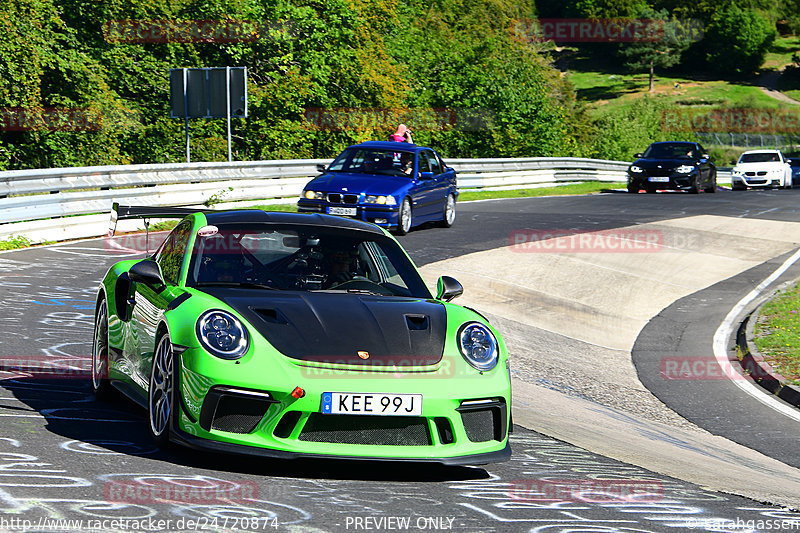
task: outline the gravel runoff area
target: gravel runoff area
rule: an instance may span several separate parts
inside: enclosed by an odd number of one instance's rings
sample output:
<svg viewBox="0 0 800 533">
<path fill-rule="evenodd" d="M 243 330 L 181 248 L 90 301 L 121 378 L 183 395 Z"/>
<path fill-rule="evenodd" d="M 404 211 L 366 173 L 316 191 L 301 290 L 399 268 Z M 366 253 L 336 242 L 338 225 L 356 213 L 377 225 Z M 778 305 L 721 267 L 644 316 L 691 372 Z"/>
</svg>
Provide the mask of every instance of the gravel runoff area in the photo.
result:
<svg viewBox="0 0 800 533">
<path fill-rule="evenodd" d="M 800 237 L 800 223 L 700 215 L 637 225 L 633 229 L 663 235 L 664 246 L 655 253 L 555 253 L 519 253 L 512 246 L 470 254 L 423 266 L 422 271 L 430 281 L 442 272 L 451 275 L 463 283 L 466 291 L 458 303 L 474 307 L 489 318 L 503 334 L 512 355 L 512 375 L 520 380 L 651 420 L 690 430 L 703 431 L 667 407 L 641 384 L 631 361 L 630 351 L 640 331 L 652 317 L 677 300 L 751 268 L 767 259 L 792 250 Z M 663 272 L 692 272 L 691 276 L 664 278 Z"/>
</svg>

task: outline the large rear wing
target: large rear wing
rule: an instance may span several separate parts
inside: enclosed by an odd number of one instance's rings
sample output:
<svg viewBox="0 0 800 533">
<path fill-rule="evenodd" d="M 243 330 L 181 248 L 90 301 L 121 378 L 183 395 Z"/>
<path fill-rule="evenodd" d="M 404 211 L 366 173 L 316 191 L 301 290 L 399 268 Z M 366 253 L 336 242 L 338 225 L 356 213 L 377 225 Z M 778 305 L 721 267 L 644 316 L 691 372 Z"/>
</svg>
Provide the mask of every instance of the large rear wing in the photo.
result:
<svg viewBox="0 0 800 533">
<path fill-rule="evenodd" d="M 123 206 L 115 202 L 112 207 L 110 218 L 109 231 L 108 236 L 113 237 L 115 233 L 118 220 L 133 219 L 144 219 L 145 229 L 149 229 L 150 218 L 172 218 L 181 219 L 191 214 L 199 212 L 210 212 L 211 210 L 205 209 L 170 207 L 144 206 Z"/>
<path fill-rule="evenodd" d="M 114 237 L 116 230 L 118 221 L 129 219 L 143 219 L 146 233 L 147 250 L 149 251 L 149 230 L 150 220 L 154 218 L 168 218 L 181 219 L 191 214 L 199 212 L 211 212 L 212 210 L 206 209 L 171 207 L 145 206 L 123 206 L 116 202 L 114 202 L 111 210 L 108 237 Z"/>
</svg>

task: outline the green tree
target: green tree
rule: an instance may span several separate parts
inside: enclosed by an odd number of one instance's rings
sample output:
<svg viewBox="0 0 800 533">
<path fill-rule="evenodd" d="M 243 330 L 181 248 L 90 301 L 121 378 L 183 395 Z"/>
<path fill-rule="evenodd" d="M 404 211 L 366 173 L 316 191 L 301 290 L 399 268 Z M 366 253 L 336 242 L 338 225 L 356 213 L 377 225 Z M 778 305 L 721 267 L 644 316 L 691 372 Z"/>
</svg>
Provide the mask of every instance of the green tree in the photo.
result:
<svg viewBox="0 0 800 533">
<path fill-rule="evenodd" d="M 665 131 L 664 122 L 664 113 L 670 105 L 656 96 L 648 96 L 636 100 L 630 105 L 602 116 L 595 121 L 594 130 L 603 133 L 594 137 L 588 156 L 623 161 L 632 161 L 634 153 L 641 152 L 652 142 L 670 140 L 695 140 L 692 132 L 685 132 Z"/>
<path fill-rule="evenodd" d="M 681 60 L 682 55 L 688 48 L 692 41 L 690 29 L 684 22 L 674 18 L 670 18 L 666 10 L 657 11 L 647 7 L 639 13 L 639 18 L 650 21 L 648 26 L 651 30 L 649 35 L 645 34 L 639 41 L 622 44 L 619 50 L 619 54 L 624 60 L 626 67 L 638 71 L 648 68 L 649 74 L 649 92 L 654 91 L 654 68 L 668 68 L 677 65 Z"/>
<path fill-rule="evenodd" d="M 723 74 L 737 73 L 744 74 L 755 72 L 763 63 L 770 46 L 776 37 L 775 26 L 763 12 L 754 9 L 742 8 L 734 3 L 725 5 L 715 13 L 708 26 L 705 39 L 706 59 L 710 67 L 717 72 Z"/>
</svg>

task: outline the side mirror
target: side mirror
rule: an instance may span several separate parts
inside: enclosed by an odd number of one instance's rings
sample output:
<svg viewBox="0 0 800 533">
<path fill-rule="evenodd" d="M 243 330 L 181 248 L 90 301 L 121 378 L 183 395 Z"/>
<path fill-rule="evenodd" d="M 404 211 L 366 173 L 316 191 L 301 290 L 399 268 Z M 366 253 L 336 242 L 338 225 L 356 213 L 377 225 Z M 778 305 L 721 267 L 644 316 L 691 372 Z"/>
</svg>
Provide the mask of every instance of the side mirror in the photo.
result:
<svg viewBox="0 0 800 533">
<path fill-rule="evenodd" d="M 325 172 L 326 170 L 326 165 L 324 164 L 317 164 L 316 166 L 316 170 L 321 173 Z"/>
<path fill-rule="evenodd" d="M 463 294 L 463 286 L 455 279 L 448 276 L 441 276 L 437 282 L 437 299 L 447 302 Z"/>
<path fill-rule="evenodd" d="M 419 175 L 421 180 L 428 180 L 433 179 L 434 174 L 432 173 L 434 172 L 420 172 L 420 174 Z"/>
<path fill-rule="evenodd" d="M 642 158 L 643 157 L 643 153 L 637 153 L 632 156 L 636 159 Z"/>
<path fill-rule="evenodd" d="M 709 154 L 703 154 L 701 157 L 701 158 L 706 160 L 710 159 L 710 158 Z"/>
<path fill-rule="evenodd" d="M 145 259 L 135 264 L 129 269 L 128 274 L 131 281 L 144 284 L 156 290 L 160 290 L 164 286 L 164 282 L 158 264 L 154 261 L 150 259 Z"/>
</svg>

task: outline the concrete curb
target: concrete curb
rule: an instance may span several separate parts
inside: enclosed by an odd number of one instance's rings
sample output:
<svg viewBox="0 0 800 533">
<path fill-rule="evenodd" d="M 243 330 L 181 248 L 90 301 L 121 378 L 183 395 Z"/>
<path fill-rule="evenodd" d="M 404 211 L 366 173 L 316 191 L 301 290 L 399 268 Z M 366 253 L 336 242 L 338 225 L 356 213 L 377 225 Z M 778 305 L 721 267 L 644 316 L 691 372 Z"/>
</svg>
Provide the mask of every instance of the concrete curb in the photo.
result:
<svg viewBox="0 0 800 533">
<path fill-rule="evenodd" d="M 774 298 L 776 294 L 786 286 L 786 284 L 776 289 L 749 314 L 745 318 L 741 323 L 737 332 L 737 351 L 742 355 L 741 360 L 737 360 L 746 374 L 757 384 L 769 392 L 793 406 L 800 407 L 800 387 L 792 384 L 784 377 L 773 369 L 760 353 L 752 340 L 754 336 L 754 326 L 757 322 L 762 308 Z M 789 284 L 794 285 L 800 280 L 794 280 Z"/>
</svg>

